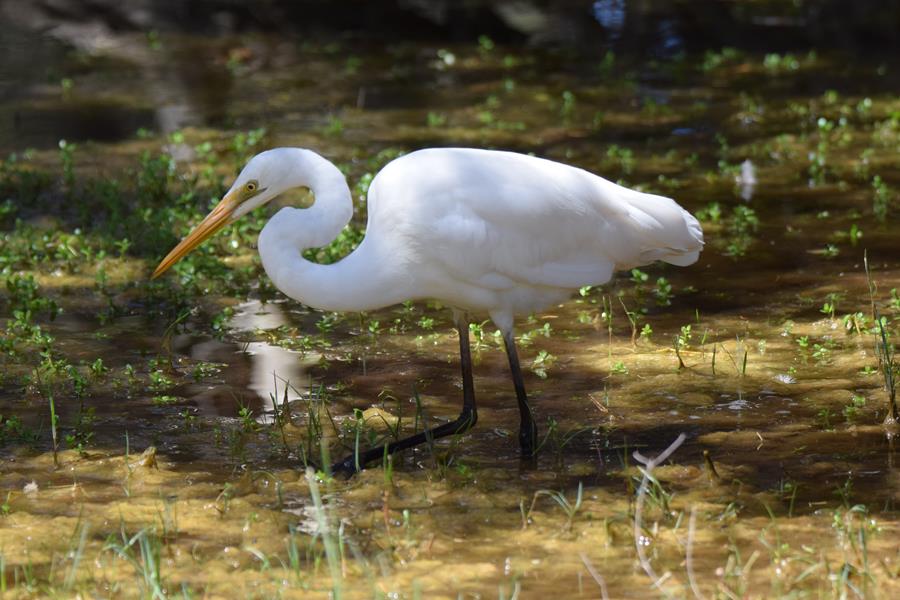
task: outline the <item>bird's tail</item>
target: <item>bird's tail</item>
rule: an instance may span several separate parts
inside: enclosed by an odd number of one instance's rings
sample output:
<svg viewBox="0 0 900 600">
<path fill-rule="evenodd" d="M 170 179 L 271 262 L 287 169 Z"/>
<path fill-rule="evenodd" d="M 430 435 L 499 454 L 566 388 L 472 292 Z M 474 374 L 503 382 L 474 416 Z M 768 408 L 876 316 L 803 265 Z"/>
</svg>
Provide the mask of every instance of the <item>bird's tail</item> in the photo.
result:
<svg viewBox="0 0 900 600">
<path fill-rule="evenodd" d="M 699 254 L 703 247 L 704 243 L 703 231 L 699 222 L 693 215 L 686 210 L 681 209 L 685 228 L 687 234 L 685 248 L 681 249 L 660 258 L 665 262 L 678 266 L 687 266 L 696 262 L 699 258 Z"/>
<path fill-rule="evenodd" d="M 638 258 L 640 264 L 647 264 L 659 260 L 678 266 L 687 266 L 696 262 L 704 244 L 704 238 L 701 226 L 696 218 L 670 198 L 628 190 L 632 193 L 624 197 L 630 208 L 630 214 L 637 227 L 633 234 L 638 238 L 639 251 Z"/>
</svg>

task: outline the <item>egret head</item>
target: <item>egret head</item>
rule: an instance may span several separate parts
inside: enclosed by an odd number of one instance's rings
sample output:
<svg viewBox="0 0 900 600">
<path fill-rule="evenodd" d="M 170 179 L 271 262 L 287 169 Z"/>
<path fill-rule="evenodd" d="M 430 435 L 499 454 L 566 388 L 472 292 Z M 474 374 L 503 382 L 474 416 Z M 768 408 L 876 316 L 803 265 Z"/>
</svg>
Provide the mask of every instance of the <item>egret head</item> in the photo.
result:
<svg viewBox="0 0 900 600">
<path fill-rule="evenodd" d="M 159 276 L 200 244 L 225 226 L 232 223 L 254 209 L 264 204 L 290 187 L 285 179 L 286 170 L 282 168 L 283 158 L 277 149 L 261 153 L 252 158 L 241 172 L 229 190 L 215 207 L 158 265 L 151 277 L 155 278 Z"/>
</svg>

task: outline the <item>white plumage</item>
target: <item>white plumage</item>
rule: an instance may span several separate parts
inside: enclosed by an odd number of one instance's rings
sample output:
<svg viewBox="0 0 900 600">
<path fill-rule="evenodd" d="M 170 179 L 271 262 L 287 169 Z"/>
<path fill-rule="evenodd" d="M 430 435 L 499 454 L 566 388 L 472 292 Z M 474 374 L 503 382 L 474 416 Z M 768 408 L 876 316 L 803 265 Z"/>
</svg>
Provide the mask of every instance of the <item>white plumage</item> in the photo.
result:
<svg viewBox="0 0 900 600">
<path fill-rule="evenodd" d="M 265 270 L 276 286 L 288 296 L 315 308 L 339 311 L 371 310 L 411 299 L 435 298 L 452 307 L 460 331 L 464 381 L 468 351 L 466 313 L 487 313 L 505 336 L 524 428 L 534 435 L 522 383 L 512 335 L 514 315 L 530 313 L 566 299 L 575 288 L 608 282 L 615 270 L 641 266 L 659 259 L 683 267 L 696 261 L 704 243 L 699 222 L 671 199 L 627 189 L 581 169 L 548 160 L 510 152 L 457 148 L 423 149 L 393 160 L 377 174 L 368 191 L 368 223 L 365 238 L 356 250 L 334 265 L 319 265 L 301 258 L 302 249 L 324 245 L 333 240 L 352 217 L 352 197 L 344 176 L 333 164 L 308 149 L 278 148 L 256 155 L 245 167 L 217 208 L 158 266 L 155 277 L 219 228 L 295 186 L 310 188 L 316 200 L 310 209 L 282 208 L 267 224 L 259 237 L 259 250 Z M 469 389 L 464 403 L 471 406 L 468 424 L 474 424 L 474 400 Z M 461 416 L 453 433 L 462 431 Z"/>
<path fill-rule="evenodd" d="M 292 187 L 303 185 L 312 188 L 317 201 L 311 209 L 284 208 L 272 218 L 260 236 L 259 249 L 266 270 L 279 290 L 308 305 L 326 310 L 369 310 L 411 299 L 435 298 L 460 309 L 500 316 L 506 325 L 513 315 L 532 312 L 564 299 L 577 287 L 606 283 L 614 271 L 662 260 L 684 266 L 696 261 L 704 240 L 698 222 L 671 199 L 629 190 L 583 170 L 531 156 L 501 151 L 450 148 L 420 150 L 392 161 L 379 172 L 369 188 L 367 234 L 358 249 L 338 264 L 320 268 L 300 259 L 299 251 L 332 240 L 351 217 L 351 196 L 342 174 L 328 162 L 308 150 L 275 149 L 253 158 L 234 185 L 255 178 L 264 181 L 262 162 L 281 161 L 292 176 L 286 183 Z M 263 194 L 274 195 L 284 190 L 269 189 Z"/>
</svg>

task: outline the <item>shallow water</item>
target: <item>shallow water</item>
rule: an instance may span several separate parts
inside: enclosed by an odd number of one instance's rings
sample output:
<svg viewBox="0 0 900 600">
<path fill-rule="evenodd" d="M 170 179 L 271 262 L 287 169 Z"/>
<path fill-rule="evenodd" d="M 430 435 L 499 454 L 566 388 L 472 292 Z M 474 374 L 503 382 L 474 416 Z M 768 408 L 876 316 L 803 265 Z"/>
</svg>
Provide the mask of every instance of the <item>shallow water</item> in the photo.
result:
<svg viewBox="0 0 900 600">
<path fill-rule="evenodd" d="M 656 264 L 575 296 L 571 301 L 519 322 L 519 346 L 544 446 L 536 462 L 519 460 L 516 412 L 503 351 L 489 323 L 472 331 L 479 423 L 470 434 L 398 455 L 389 471 L 377 466 L 351 479 L 320 482 L 327 510 L 317 511 L 302 459 L 319 464 L 319 436 L 334 453 L 353 450 L 356 409 L 365 410 L 362 442 L 385 435 L 385 423 L 438 422 L 457 414 L 461 392 L 455 335 L 446 309 L 426 303 L 387 308 L 367 315 L 324 315 L 284 299 L 268 285 L 243 289 L 241 275 L 212 291 L 190 286 L 183 274 L 162 280 L 171 297 L 142 283 L 158 257 L 135 250 L 118 257 L 22 258 L 3 273 L 34 273 L 42 293 L 64 309 L 55 320 L 33 317 L 53 338 L 53 352 L 86 373 L 98 357 L 108 371 L 92 376 L 81 400 L 64 381 L 54 386 L 28 377 L 40 362 L 36 352 L 4 357 L 0 394 L 3 511 L 0 553 L 4 581 L 15 595 L 147 595 L 158 589 L 195 596 L 326 597 L 338 584 L 348 597 L 598 597 L 600 577 L 612 597 L 676 596 L 769 597 L 792 595 L 894 597 L 900 582 L 897 457 L 878 360 L 863 255 L 868 256 L 876 306 L 896 335 L 900 273 L 896 235 L 900 101 L 894 96 L 900 65 L 858 63 L 844 55 L 799 53 L 776 61 L 752 50 L 718 59 L 701 53 L 642 61 L 537 49 L 514 45 L 323 43 L 249 34 L 228 39 L 120 34 L 111 60 L 49 43 L 40 55 L 72 85 L 31 81 L 0 99 L 0 148 L 19 153 L 32 146 L 25 168 L 54 173 L 42 196 L 4 222 L 4 251 L 9 254 L 27 227 L 72 231 L 56 143 L 61 136 L 79 144 L 74 160 L 78 179 L 124 178 L 144 150 L 170 153 L 180 174 L 209 166 L 226 181 L 238 161 L 235 134 L 265 126 L 259 146 L 311 146 L 346 168 L 353 184 L 387 160 L 370 158 L 384 150 L 455 144 L 516 149 L 555 158 L 673 198 L 702 216 L 708 244 L 697 265 L 682 269 Z M 654 457 L 683 433 L 687 441 L 653 473 L 660 485 L 642 495 L 634 451 Z M 231 268 L 259 275 L 258 259 L 240 234 L 215 249 Z M 645 502 L 637 541 L 660 580 L 655 590 L 635 551 L 636 498 Z M 47 395 L 54 394 L 62 438 L 55 466 Z M 331 573 L 324 538 L 337 544 L 337 575 Z M 11 329 L 11 294 L 0 308 Z M 842 318 L 861 312 L 860 332 Z M 750 207 L 759 224 L 733 216 Z M 887 197 L 884 218 L 878 218 L 878 194 Z M 4 193 L 24 195 L 23 188 L 4 183 Z M 195 198 L 197 217 L 207 208 L 206 198 Z M 639 314 L 634 331 L 625 310 Z M 332 526 L 322 536 L 321 514 Z"/>
</svg>

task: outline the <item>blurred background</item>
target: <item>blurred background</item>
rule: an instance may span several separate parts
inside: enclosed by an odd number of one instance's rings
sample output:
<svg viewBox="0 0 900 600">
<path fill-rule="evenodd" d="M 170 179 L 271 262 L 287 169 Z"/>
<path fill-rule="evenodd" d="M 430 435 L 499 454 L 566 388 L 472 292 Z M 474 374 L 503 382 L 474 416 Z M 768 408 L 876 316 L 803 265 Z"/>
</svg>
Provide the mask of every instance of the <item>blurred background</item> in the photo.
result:
<svg viewBox="0 0 900 600">
<path fill-rule="evenodd" d="M 437 78 L 429 67 L 438 48 L 482 43 L 522 49 L 542 60 L 547 70 L 537 75 L 549 83 L 564 73 L 591 80 L 611 57 L 646 65 L 639 78 L 650 79 L 647 63 L 674 62 L 726 47 L 757 54 L 817 51 L 845 58 L 844 69 L 875 67 L 896 57 L 900 38 L 900 1 L 845 2 L 840 0 L 746 1 L 720 0 L 659 1 L 651 0 L 472 0 L 322 1 L 134 0 L 1 0 L 0 11 L 4 25 L 0 31 L 0 151 L 55 146 L 59 139 L 110 141 L 132 136 L 140 127 L 166 133 L 188 126 L 250 128 L 274 121 L 286 129 L 312 123 L 290 124 L 290 105 L 326 113 L 348 106 L 377 110 L 446 107 L 445 87 L 464 83 L 453 80 L 452 68 Z M 303 60 L 311 45 L 332 56 L 342 55 L 342 64 L 317 69 Z M 340 76 L 340 68 L 355 76 L 356 90 L 322 81 Z M 825 90 L 839 73 L 830 70 L 817 85 Z M 896 75 L 884 82 L 885 87 L 896 87 Z"/>
</svg>

